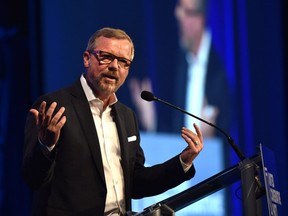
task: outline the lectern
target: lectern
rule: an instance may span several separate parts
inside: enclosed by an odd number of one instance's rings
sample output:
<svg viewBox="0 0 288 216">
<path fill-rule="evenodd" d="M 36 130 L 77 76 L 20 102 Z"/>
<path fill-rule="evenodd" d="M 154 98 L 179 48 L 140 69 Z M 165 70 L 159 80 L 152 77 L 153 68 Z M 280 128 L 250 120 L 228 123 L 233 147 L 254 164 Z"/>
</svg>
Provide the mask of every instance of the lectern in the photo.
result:
<svg viewBox="0 0 288 216">
<path fill-rule="evenodd" d="M 223 134 L 227 139 L 228 142 L 239 158 L 240 162 L 228 169 L 223 171 L 200 183 L 191 188 L 153 205 L 147 208 L 142 212 L 135 215 L 151 216 L 166 215 L 174 215 L 174 212 L 179 210 L 211 194 L 232 184 L 237 181 L 241 181 L 242 191 L 242 200 L 243 211 L 245 216 L 257 216 L 256 199 L 262 196 L 266 193 L 268 202 L 269 215 L 277 216 L 277 205 L 281 205 L 280 192 L 275 189 L 274 178 L 271 170 L 275 170 L 273 167 L 268 169 L 266 165 L 264 165 L 264 153 L 270 154 L 267 148 L 260 145 L 260 154 L 250 158 L 246 158 L 240 150 L 232 138 L 222 129 L 212 123 L 205 120 L 186 111 L 181 108 L 154 96 L 153 93 L 144 90 L 141 94 L 142 99 L 149 101 L 157 101 L 169 106 L 203 122 L 213 127 Z M 262 167 L 265 183 L 265 188 L 263 187 L 259 177 L 258 168 Z"/>
</svg>

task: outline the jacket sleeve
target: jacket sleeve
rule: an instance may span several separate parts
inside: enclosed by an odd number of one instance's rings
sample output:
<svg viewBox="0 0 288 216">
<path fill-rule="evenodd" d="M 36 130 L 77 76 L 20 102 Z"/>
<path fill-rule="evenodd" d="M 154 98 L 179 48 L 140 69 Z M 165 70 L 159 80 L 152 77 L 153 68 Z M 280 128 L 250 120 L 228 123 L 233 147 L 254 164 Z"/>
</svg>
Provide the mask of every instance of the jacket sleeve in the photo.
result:
<svg viewBox="0 0 288 216">
<path fill-rule="evenodd" d="M 178 155 L 163 163 L 155 165 L 150 167 L 144 167 L 143 165 L 139 164 L 135 166 L 132 197 L 135 199 L 143 198 L 144 197 L 157 195 L 175 187 L 187 180 L 191 179 L 195 174 L 195 169 L 193 165 L 185 174 L 179 158 L 179 155 Z"/>
<path fill-rule="evenodd" d="M 117 116 L 119 117 L 117 122 L 126 129 L 120 132 L 128 136 L 136 135 L 138 138 L 134 142 L 126 143 L 127 149 L 129 148 L 129 160 L 130 166 L 131 182 L 125 182 L 129 185 L 131 194 L 131 198 L 137 199 L 145 197 L 159 194 L 177 186 L 183 182 L 190 179 L 194 176 L 195 172 L 194 165 L 185 173 L 183 169 L 182 165 L 180 161 L 179 154 L 163 163 L 148 167 L 145 166 L 145 155 L 141 147 L 140 142 L 140 136 L 138 126 L 137 119 L 133 111 L 124 107 L 119 106 L 122 104 L 118 103 L 117 106 L 117 110 L 120 110 Z M 125 142 L 123 138 L 123 142 Z"/>
</svg>

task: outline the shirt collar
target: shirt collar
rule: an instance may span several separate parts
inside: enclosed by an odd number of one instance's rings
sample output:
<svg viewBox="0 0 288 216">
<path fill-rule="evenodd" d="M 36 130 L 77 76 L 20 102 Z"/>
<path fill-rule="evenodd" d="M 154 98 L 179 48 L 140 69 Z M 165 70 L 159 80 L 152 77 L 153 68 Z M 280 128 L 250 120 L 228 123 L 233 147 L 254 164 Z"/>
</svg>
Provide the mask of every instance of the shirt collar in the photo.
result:
<svg viewBox="0 0 288 216">
<path fill-rule="evenodd" d="M 187 53 L 187 59 L 189 63 L 192 59 L 192 62 L 194 62 L 206 64 L 208 58 L 207 57 L 209 53 L 209 49 L 211 42 L 211 34 L 209 30 L 205 30 L 202 37 L 199 49 L 197 55 L 192 55 L 189 53 Z"/>
<path fill-rule="evenodd" d="M 80 78 L 80 81 L 85 94 L 88 101 L 89 102 L 95 100 L 100 100 L 99 98 L 95 96 L 91 88 L 88 84 L 84 76 L 84 74 L 82 74 Z M 118 101 L 118 99 L 115 93 L 114 92 L 112 96 L 111 94 L 111 97 L 109 101 L 109 106 L 113 105 L 114 104 Z"/>
</svg>

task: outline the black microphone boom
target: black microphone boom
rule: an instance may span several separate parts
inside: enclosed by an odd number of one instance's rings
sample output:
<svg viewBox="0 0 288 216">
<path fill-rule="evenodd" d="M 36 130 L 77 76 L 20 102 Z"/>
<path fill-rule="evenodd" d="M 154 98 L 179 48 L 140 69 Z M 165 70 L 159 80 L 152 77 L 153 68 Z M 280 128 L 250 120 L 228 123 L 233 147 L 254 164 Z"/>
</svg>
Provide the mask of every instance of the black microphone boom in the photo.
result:
<svg viewBox="0 0 288 216">
<path fill-rule="evenodd" d="M 238 147 L 235 143 L 233 139 L 222 129 L 213 124 L 212 123 L 205 120 L 186 111 L 172 104 L 162 100 L 154 96 L 153 93 L 152 93 L 148 91 L 142 91 L 141 94 L 141 98 L 149 102 L 154 100 L 165 104 L 174 108 L 182 112 L 199 120 L 215 128 L 223 134 L 227 139 L 229 143 L 241 161 L 245 159 L 245 157 Z"/>
<path fill-rule="evenodd" d="M 236 144 L 232 138 L 222 129 L 211 123 L 182 109 L 172 104 L 158 98 L 148 91 L 142 91 L 141 94 L 141 98 L 149 102 L 154 100 L 163 103 L 180 111 L 201 121 L 213 127 L 219 131 L 227 138 L 228 142 L 231 146 L 241 161 L 243 168 L 241 169 L 243 173 L 242 175 L 241 173 L 241 178 L 243 178 L 242 182 L 245 181 L 245 182 L 249 181 L 251 177 L 251 173 L 247 172 L 250 170 L 247 168 L 252 167 L 250 163 L 247 162 L 251 161 L 245 157 Z M 257 199 L 263 196 L 266 192 L 266 191 L 265 187 L 263 187 L 256 170 L 254 176 L 258 189 L 258 190 L 255 195 Z M 251 197 L 251 195 L 248 196 Z M 249 166 L 246 165 L 248 164 Z M 250 195 L 250 190 L 249 193 Z"/>
</svg>

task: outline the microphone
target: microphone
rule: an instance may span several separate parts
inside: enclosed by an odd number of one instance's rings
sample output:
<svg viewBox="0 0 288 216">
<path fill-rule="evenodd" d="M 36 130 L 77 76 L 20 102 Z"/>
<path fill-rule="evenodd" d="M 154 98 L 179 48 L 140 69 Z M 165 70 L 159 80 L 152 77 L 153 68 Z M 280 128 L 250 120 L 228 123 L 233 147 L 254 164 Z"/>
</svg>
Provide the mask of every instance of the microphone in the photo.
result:
<svg viewBox="0 0 288 216">
<path fill-rule="evenodd" d="M 233 149 L 241 161 L 245 160 L 246 158 L 242 152 L 240 150 L 232 138 L 232 137 L 227 134 L 224 130 L 213 124 L 212 123 L 205 120 L 186 111 L 172 104 L 160 99 L 153 95 L 154 94 L 148 91 L 142 91 L 141 94 L 141 98 L 147 101 L 157 101 L 167 105 L 176 109 L 182 112 L 199 120 L 213 127 L 222 133 L 226 138 Z M 255 180 L 259 190 L 256 195 L 257 199 L 258 198 L 265 194 L 266 192 L 265 188 L 263 187 L 258 175 L 259 174 L 255 175 Z"/>
<path fill-rule="evenodd" d="M 236 144 L 232 138 L 222 129 L 213 124 L 212 123 L 205 120 L 186 111 L 172 104 L 160 99 L 153 95 L 154 94 L 148 91 L 142 91 L 141 94 L 141 98 L 145 100 L 150 102 L 153 101 L 157 101 L 167 105 L 176 109 L 182 112 L 199 120 L 213 127 L 219 131 L 224 135 L 235 152 L 241 161 L 245 159 L 245 157 Z"/>
</svg>

